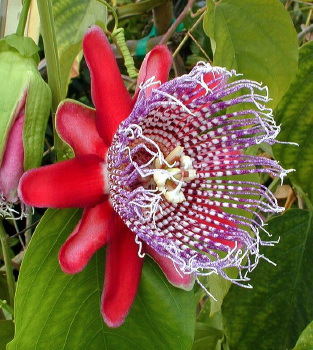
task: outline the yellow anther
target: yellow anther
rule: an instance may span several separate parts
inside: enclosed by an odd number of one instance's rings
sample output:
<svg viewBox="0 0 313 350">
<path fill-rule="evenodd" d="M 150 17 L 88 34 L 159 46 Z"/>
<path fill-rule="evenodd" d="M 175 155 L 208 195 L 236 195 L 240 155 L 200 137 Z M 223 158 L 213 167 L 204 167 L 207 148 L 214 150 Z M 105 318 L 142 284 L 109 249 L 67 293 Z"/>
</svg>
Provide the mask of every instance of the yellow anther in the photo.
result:
<svg viewBox="0 0 313 350">
<path fill-rule="evenodd" d="M 179 168 L 168 168 L 167 171 L 171 174 L 169 175 L 174 176 L 181 173 L 181 169 Z"/>
<path fill-rule="evenodd" d="M 157 158 L 154 163 L 155 169 L 161 169 L 162 167 L 161 160 L 160 162 L 159 158 Z"/>
<path fill-rule="evenodd" d="M 178 161 L 182 154 L 184 150 L 184 148 L 180 146 L 176 146 L 174 150 L 170 152 L 166 158 L 165 159 L 166 162 L 171 165 L 174 165 L 175 161 Z"/>
</svg>

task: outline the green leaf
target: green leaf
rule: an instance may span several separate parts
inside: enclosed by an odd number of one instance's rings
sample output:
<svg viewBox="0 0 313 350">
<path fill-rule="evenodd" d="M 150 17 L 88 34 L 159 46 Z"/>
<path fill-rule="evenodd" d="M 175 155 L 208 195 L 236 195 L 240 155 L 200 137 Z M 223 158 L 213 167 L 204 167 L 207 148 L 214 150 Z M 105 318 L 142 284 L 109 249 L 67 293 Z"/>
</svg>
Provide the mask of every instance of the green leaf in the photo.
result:
<svg viewBox="0 0 313 350">
<path fill-rule="evenodd" d="M 14 333 L 14 325 L 13 321 L 1 320 L 0 321 L 0 350 L 6 350 L 6 345 L 13 339 Z"/>
<path fill-rule="evenodd" d="M 143 13 L 151 11 L 154 8 L 163 4 L 169 0 L 142 0 L 142 1 L 134 3 L 135 2 L 121 6 L 117 9 L 117 12 L 119 19 L 129 18 L 128 17 L 144 14 Z"/>
<path fill-rule="evenodd" d="M 221 307 L 224 298 L 228 292 L 230 287 L 231 287 L 231 281 L 227 280 L 219 275 L 211 274 L 213 275 L 208 276 L 208 280 L 207 287 L 216 300 L 213 299 L 209 301 L 211 306 L 210 309 L 210 315 L 212 315 L 221 309 Z M 236 278 L 237 274 L 237 271 L 233 271 L 235 272 L 231 275 L 231 277 Z"/>
<path fill-rule="evenodd" d="M 224 327 L 231 350 L 252 350 L 257 346 L 257 350 L 266 350 L 270 349 L 285 350 L 293 347 L 302 331 L 313 318 L 313 300 L 312 296 L 313 284 L 313 271 L 311 267 L 313 263 L 312 248 L 313 242 L 312 213 L 307 211 L 294 209 L 287 212 L 281 216 L 270 220 L 266 229 L 273 234 L 272 240 L 276 240 L 281 237 L 280 242 L 273 247 L 263 247 L 260 253 L 278 265 L 276 266 L 262 260 L 250 276 L 253 289 L 246 289 L 233 285 L 224 300 L 222 309 L 224 320 Z"/>
<path fill-rule="evenodd" d="M 73 62 L 75 58 L 81 50 L 81 42 L 83 37 L 89 26 L 99 23 L 102 27 L 106 22 L 106 7 L 102 4 L 95 0 L 72 0 L 70 3 L 70 8 L 68 2 L 63 0 L 53 0 L 53 9 L 55 29 L 57 42 L 59 61 L 60 65 L 61 85 L 62 96 L 65 98 L 70 73 Z"/>
<path fill-rule="evenodd" d="M 297 71 L 298 46 L 296 33 L 289 15 L 279 0 L 221 0 L 217 2 L 207 0 L 207 11 L 204 21 L 204 28 L 207 35 L 211 38 L 214 51 L 214 64 L 220 66 L 235 70 L 246 78 L 258 81 L 268 86 L 270 95 L 273 100 L 267 104 L 272 108 L 277 104 L 288 88 Z"/>
<path fill-rule="evenodd" d="M 311 322 L 302 333 L 294 349 L 292 350 L 313 350 L 313 322 Z"/>
<path fill-rule="evenodd" d="M 72 209 L 64 210 L 48 210 L 41 221 L 32 239 L 22 264 L 16 296 L 15 306 L 16 336 L 7 349 L 47 349 L 47 344 L 51 344 L 54 349 L 73 349 L 77 350 L 100 349 L 135 349 L 149 350 L 170 349 L 190 349 L 193 341 L 195 318 L 195 305 L 193 292 L 188 292 L 175 288 L 168 283 L 155 263 L 148 259 L 145 263 L 139 290 L 134 304 L 125 322 L 120 328 L 110 329 L 104 324 L 100 311 L 100 300 L 103 282 L 104 260 L 104 250 L 100 250 L 91 260 L 83 271 L 76 275 L 67 275 L 62 272 L 58 263 L 58 252 L 61 246 L 80 218 L 80 212 Z"/>
<path fill-rule="evenodd" d="M 279 136 L 279 140 L 299 143 L 299 147 L 291 145 L 278 144 L 273 148 L 276 157 L 281 160 L 282 165 L 286 168 L 292 168 L 297 170 L 289 174 L 292 181 L 307 192 L 312 202 L 313 198 L 312 176 L 313 168 L 312 156 L 313 150 L 313 97 L 312 93 L 313 89 L 313 42 L 310 42 L 300 48 L 299 53 L 299 70 L 294 81 L 285 95 L 277 107 L 275 113 L 277 122 L 282 124 L 282 130 Z"/>
</svg>

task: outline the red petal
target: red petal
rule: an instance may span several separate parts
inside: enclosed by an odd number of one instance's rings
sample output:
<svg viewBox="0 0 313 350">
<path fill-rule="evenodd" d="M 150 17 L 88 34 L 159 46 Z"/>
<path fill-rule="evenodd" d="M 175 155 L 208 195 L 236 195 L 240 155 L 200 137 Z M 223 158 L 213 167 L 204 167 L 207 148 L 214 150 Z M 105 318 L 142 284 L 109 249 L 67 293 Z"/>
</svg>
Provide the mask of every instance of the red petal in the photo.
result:
<svg viewBox="0 0 313 350">
<path fill-rule="evenodd" d="M 207 85 L 208 89 L 212 89 L 211 90 L 215 87 L 219 85 L 225 85 L 227 82 L 229 77 L 227 75 L 223 74 L 219 74 L 215 72 L 216 73 L 207 73 L 203 76 L 203 80 Z M 203 96 L 206 92 L 200 84 L 199 83 L 195 89 L 195 91 L 199 90 L 199 92 L 191 97 L 188 101 L 184 101 L 185 106 L 186 105 L 190 103 L 197 98 Z"/>
<path fill-rule="evenodd" d="M 163 84 L 167 81 L 172 62 L 172 57 L 171 53 L 165 45 L 157 45 L 147 54 L 141 66 L 139 74 L 137 83 L 137 87 L 134 99 L 136 99 L 140 90 L 140 84 L 145 83 L 149 79 L 154 76 L 155 77 L 155 81 L 159 81 Z M 157 85 L 153 85 L 145 90 L 147 97 L 149 96 L 153 88 L 159 87 Z"/>
<path fill-rule="evenodd" d="M 84 268 L 90 259 L 97 250 L 106 244 L 108 237 L 109 223 L 110 219 L 114 212 L 112 207 L 108 201 L 106 201 L 92 208 L 85 209 L 81 219 L 76 227 L 70 236 L 61 248 L 59 254 L 59 260 L 62 270 L 67 273 L 71 274 L 79 272 Z"/>
<path fill-rule="evenodd" d="M 101 28 L 97 26 L 92 26 L 87 32 L 83 41 L 83 49 L 86 61 L 90 71 L 91 75 L 92 98 L 96 109 L 96 121 L 98 130 L 105 143 L 110 146 L 113 136 L 122 120 L 128 117 L 132 109 L 133 103 L 131 97 L 124 84 L 109 42 Z"/>
<path fill-rule="evenodd" d="M 193 288 L 194 282 L 194 276 L 191 274 L 185 274 L 180 271 L 178 266 L 175 267 L 175 265 L 173 261 L 163 256 L 158 253 L 153 249 L 146 244 L 146 251 L 154 260 L 160 267 L 170 283 L 176 287 L 189 291 Z"/>
<path fill-rule="evenodd" d="M 111 222 L 116 228 L 114 234 L 108 244 L 106 260 L 105 276 L 104 289 L 102 297 L 102 312 L 104 320 L 109 327 L 119 327 L 124 321 L 134 300 L 139 284 L 143 263 L 143 259 L 138 256 L 139 247 L 135 242 L 135 235 L 123 223 L 120 218 L 116 216 L 116 222 Z"/>
<path fill-rule="evenodd" d="M 52 207 L 56 208 L 75 207 L 90 207 L 102 202 L 106 197 L 106 185 L 104 181 L 104 167 L 103 160 L 97 156 L 93 155 L 87 155 L 50 165 L 28 171 L 22 176 L 19 187 L 19 196 L 25 204 L 38 207 Z"/>
<path fill-rule="evenodd" d="M 56 127 L 62 138 L 66 142 L 73 148 L 75 155 L 90 154 L 94 154 L 104 158 L 108 148 L 105 145 L 96 128 L 95 117 L 95 110 L 74 101 L 66 100 L 60 104 L 56 113 Z"/>
</svg>

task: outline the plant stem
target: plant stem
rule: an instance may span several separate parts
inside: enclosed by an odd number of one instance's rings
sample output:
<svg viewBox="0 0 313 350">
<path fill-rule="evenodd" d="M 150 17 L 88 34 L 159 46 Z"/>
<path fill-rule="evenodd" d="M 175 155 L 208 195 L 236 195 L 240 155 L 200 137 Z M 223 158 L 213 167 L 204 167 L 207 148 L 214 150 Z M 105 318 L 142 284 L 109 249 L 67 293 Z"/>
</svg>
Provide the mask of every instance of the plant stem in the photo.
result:
<svg viewBox="0 0 313 350">
<path fill-rule="evenodd" d="M 0 238 L 3 255 L 6 272 L 7 284 L 8 285 L 9 299 L 10 306 L 12 307 L 14 306 L 15 284 L 15 280 L 14 278 L 12 264 L 11 265 L 10 248 L 8 242 L 9 237 L 5 231 L 3 225 L 2 220 L 0 220 Z"/>
<path fill-rule="evenodd" d="M 24 36 L 24 33 L 27 20 L 28 16 L 29 9 L 31 1 L 32 0 L 25 0 L 22 9 L 18 25 L 16 32 L 16 34 L 20 36 Z"/>
<path fill-rule="evenodd" d="M 172 0 L 169 0 L 161 5 L 156 7 L 152 10 L 153 14 L 153 20 L 157 35 L 162 35 L 166 33 L 170 26 L 173 18 L 173 7 Z"/>
<path fill-rule="evenodd" d="M 58 105 L 63 98 L 62 93 L 61 79 L 58 52 L 53 13 L 52 4 L 52 0 L 37 0 L 38 9 L 40 18 L 41 26 L 41 32 L 43 40 L 46 62 L 48 79 L 48 83 L 50 87 L 52 94 L 52 114 L 54 129 L 54 142 L 55 148 L 57 152 L 61 152 L 63 144 L 57 133 L 55 129 L 55 115 Z"/>
<path fill-rule="evenodd" d="M 160 42 L 160 44 L 165 44 L 170 38 L 174 33 L 176 29 L 183 20 L 191 8 L 195 1 L 196 0 L 189 0 L 186 6 L 172 25 L 163 37 Z"/>
<path fill-rule="evenodd" d="M 202 20 L 205 14 L 205 12 L 204 12 L 195 23 L 192 27 L 186 34 L 184 38 L 176 49 L 174 53 L 173 52 L 173 57 L 175 57 L 178 53 L 187 40 L 190 35 L 191 37 L 191 33 L 195 28 Z M 212 63 L 210 58 L 207 55 L 202 48 L 202 47 L 197 45 L 207 58 L 210 63 Z M 195 43 L 197 44 L 196 41 Z"/>
<path fill-rule="evenodd" d="M 25 243 L 27 247 L 29 243 L 31 238 L 31 229 L 27 229 L 25 232 Z M 32 217 L 33 217 L 30 212 L 29 214 L 26 218 L 26 228 L 28 228 L 32 226 Z"/>
<path fill-rule="evenodd" d="M 309 33 L 313 31 L 313 24 L 310 25 L 302 30 L 298 35 L 297 37 L 299 42 Z"/>
<path fill-rule="evenodd" d="M 13 316 L 14 312 L 13 308 L 9 305 L 8 304 L 6 300 L 4 300 L 0 299 L 0 310 L 1 308 L 5 310 Z"/>
</svg>

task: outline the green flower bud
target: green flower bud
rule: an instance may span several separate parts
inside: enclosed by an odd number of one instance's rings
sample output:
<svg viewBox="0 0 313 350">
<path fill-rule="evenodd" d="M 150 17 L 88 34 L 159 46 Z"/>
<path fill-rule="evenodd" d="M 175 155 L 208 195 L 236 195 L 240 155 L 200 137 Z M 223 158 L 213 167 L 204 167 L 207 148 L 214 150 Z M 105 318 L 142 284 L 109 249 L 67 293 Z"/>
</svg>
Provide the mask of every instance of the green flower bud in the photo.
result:
<svg viewBox="0 0 313 350">
<path fill-rule="evenodd" d="M 41 163 L 46 126 L 51 104 L 51 92 L 48 86 L 44 81 L 38 71 L 37 66 L 39 59 L 37 52 L 39 47 L 29 38 L 20 37 L 14 34 L 6 37 L 0 41 L 0 159 L 0 214 L 4 215 L 10 214 L 11 210 L 12 204 L 18 201 L 17 192 L 17 187 L 19 179 L 23 172 L 34 167 L 38 167 Z"/>
</svg>

